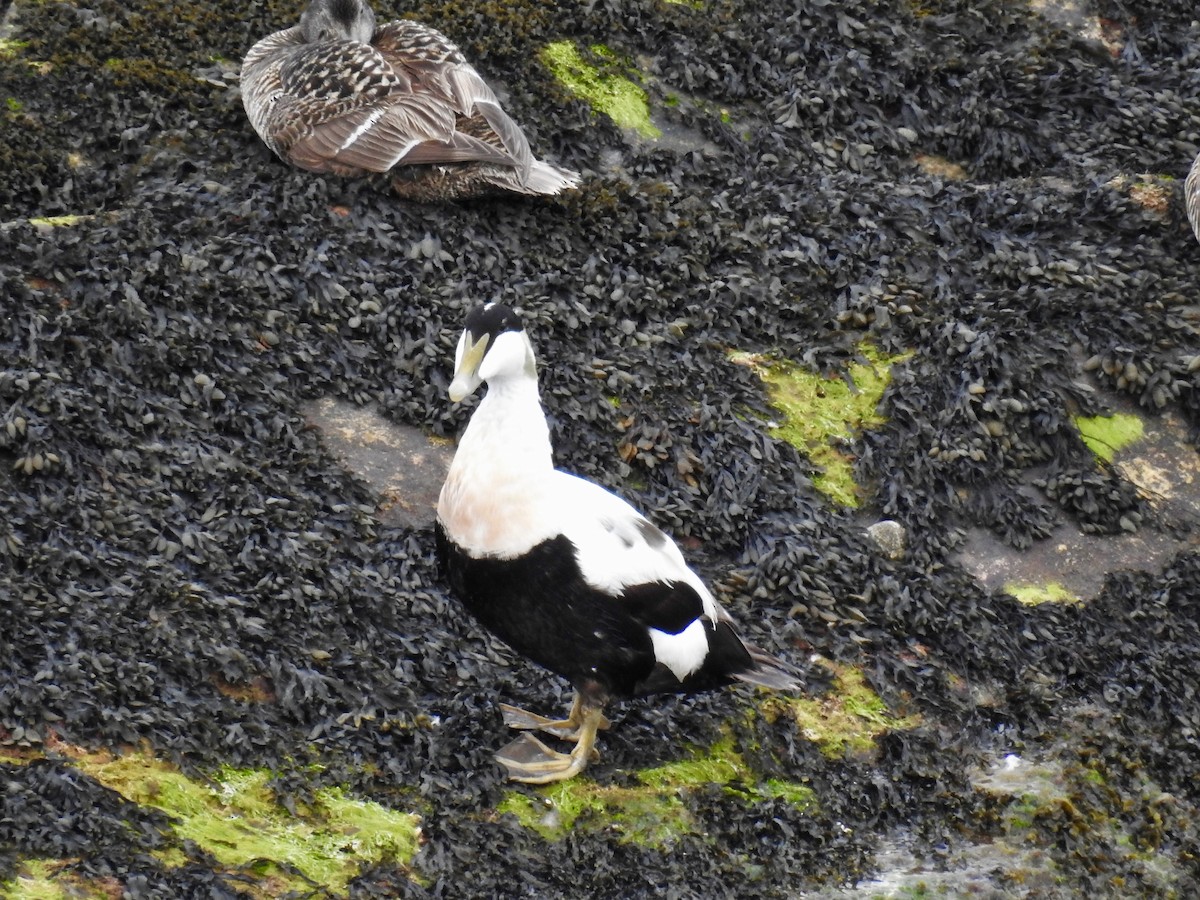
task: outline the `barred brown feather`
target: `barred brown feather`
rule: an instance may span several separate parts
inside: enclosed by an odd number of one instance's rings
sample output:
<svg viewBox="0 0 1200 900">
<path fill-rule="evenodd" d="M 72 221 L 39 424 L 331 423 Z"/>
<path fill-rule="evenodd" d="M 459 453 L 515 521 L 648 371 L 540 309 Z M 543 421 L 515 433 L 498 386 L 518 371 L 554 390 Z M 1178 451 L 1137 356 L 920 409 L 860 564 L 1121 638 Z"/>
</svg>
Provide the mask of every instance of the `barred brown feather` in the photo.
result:
<svg viewBox="0 0 1200 900">
<path fill-rule="evenodd" d="M 373 13 L 363 0 L 312 0 L 298 25 L 270 35 L 252 46 L 242 64 L 242 100 L 252 125 L 269 148 L 281 158 L 304 170 L 350 176 L 389 172 L 396 190 L 404 196 L 424 200 L 450 199 L 497 191 L 553 195 L 578 184 L 578 174 L 535 159 L 521 127 L 504 111 L 492 90 L 447 37 L 418 22 L 398 21 L 375 28 Z"/>
</svg>

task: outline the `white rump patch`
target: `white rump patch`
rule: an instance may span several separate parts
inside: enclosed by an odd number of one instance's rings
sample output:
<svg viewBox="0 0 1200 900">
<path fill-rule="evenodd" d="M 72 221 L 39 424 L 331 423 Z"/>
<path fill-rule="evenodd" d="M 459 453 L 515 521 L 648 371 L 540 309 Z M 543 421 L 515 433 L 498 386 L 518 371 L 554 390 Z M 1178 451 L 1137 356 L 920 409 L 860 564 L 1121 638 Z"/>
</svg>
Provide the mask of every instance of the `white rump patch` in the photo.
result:
<svg viewBox="0 0 1200 900">
<path fill-rule="evenodd" d="M 654 654 L 657 661 L 665 666 L 681 681 L 701 667 L 708 653 L 709 647 L 703 619 L 697 619 L 676 635 L 653 628 L 648 629 L 652 642 Z"/>
</svg>

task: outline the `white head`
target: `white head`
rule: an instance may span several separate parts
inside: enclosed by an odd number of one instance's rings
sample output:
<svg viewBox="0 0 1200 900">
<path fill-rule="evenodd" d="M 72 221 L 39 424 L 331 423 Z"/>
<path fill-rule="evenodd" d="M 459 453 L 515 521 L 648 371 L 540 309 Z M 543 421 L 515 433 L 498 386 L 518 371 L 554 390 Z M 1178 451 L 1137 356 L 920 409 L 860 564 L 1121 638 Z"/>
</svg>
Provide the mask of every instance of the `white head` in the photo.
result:
<svg viewBox="0 0 1200 900">
<path fill-rule="evenodd" d="M 301 15 L 300 26 L 306 42 L 313 43 L 324 41 L 358 41 L 369 44 L 374 36 L 376 22 L 375 14 L 364 0 L 313 0 Z"/>
<path fill-rule="evenodd" d="M 452 402 L 458 402 L 470 395 L 484 382 L 494 383 L 509 378 L 536 379 L 536 366 L 532 347 L 519 316 L 509 307 L 493 302 L 477 308 L 468 315 L 456 349 L 454 378 L 448 392 Z"/>
</svg>

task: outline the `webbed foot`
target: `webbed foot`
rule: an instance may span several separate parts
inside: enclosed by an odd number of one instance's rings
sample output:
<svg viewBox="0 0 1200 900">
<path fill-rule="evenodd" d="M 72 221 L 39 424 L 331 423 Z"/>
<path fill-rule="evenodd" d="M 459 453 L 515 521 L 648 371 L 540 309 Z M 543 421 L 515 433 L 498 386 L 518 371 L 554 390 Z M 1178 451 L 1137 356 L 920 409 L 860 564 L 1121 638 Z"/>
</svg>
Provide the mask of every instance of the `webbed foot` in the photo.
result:
<svg viewBox="0 0 1200 900">
<path fill-rule="evenodd" d="M 540 730 L 573 742 L 575 746 L 569 755 L 553 750 L 532 734 L 523 734 L 500 750 L 494 758 L 504 767 L 508 779 L 533 784 L 542 784 L 568 779 L 582 772 L 591 760 L 598 757 L 595 742 L 598 730 L 608 727 L 609 723 L 601 708 L 582 704 L 577 694 L 569 719 L 563 720 L 550 720 L 511 706 L 501 704 L 506 724 L 524 730 Z"/>
<path fill-rule="evenodd" d="M 553 720 L 514 706 L 502 703 L 500 705 L 505 725 L 513 729 L 541 731 L 568 740 L 577 740 L 582 718 L 578 694 L 569 715 L 566 719 Z M 600 730 L 608 729 L 610 721 L 602 715 L 596 727 Z"/>
<path fill-rule="evenodd" d="M 509 743 L 494 756 L 497 762 L 501 764 L 510 780 L 534 784 L 542 784 L 568 779 L 582 772 L 589 762 L 588 754 L 579 753 L 579 746 L 570 754 L 560 753 L 550 748 L 534 735 L 526 733 Z"/>
</svg>

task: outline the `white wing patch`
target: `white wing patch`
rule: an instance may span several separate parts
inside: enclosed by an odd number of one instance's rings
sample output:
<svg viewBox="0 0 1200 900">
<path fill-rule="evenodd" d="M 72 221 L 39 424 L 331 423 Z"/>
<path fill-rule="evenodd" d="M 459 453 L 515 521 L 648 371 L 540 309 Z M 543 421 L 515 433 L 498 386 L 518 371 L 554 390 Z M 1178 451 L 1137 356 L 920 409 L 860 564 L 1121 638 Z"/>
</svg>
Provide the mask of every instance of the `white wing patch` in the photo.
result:
<svg viewBox="0 0 1200 900">
<path fill-rule="evenodd" d="M 615 596 L 630 586 L 655 582 L 683 582 L 694 588 L 702 601 L 705 614 L 714 622 L 728 618 L 697 574 L 689 567 L 675 542 L 621 498 L 596 484 L 557 470 L 561 531 L 576 545 L 579 564 L 585 581 L 592 586 Z"/>
<path fill-rule="evenodd" d="M 665 666 L 681 681 L 701 667 L 708 653 L 709 645 L 704 623 L 701 619 L 697 619 L 678 634 L 672 634 L 653 628 L 648 629 L 652 642 L 654 655 L 657 661 Z"/>
<path fill-rule="evenodd" d="M 674 541 L 618 496 L 595 484 L 565 473 L 556 472 L 562 531 L 575 545 L 582 576 L 589 585 L 615 597 L 634 586 L 658 582 L 687 584 L 697 593 L 704 613 L 676 634 L 652 627 L 647 629 L 652 642 L 655 658 L 682 681 L 701 667 L 710 649 L 705 620 L 713 624 L 730 618 L 717 602 L 700 578 L 687 564 Z"/>
</svg>

